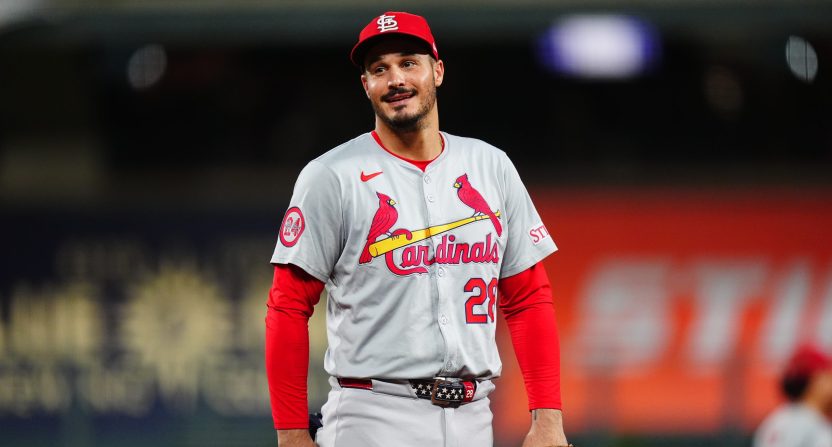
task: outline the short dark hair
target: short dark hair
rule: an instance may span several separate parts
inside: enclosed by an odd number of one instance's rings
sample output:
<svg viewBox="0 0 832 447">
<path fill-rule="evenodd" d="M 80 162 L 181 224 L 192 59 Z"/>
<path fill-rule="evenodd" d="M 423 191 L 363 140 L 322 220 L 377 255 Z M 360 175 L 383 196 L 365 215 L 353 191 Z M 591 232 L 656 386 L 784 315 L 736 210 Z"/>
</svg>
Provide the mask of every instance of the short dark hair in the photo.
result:
<svg viewBox="0 0 832 447">
<path fill-rule="evenodd" d="M 422 40 L 408 35 L 396 34 L 389 37 L 396 37 L 410 42 L 421 48 L 420 52 L 428 55 L 435 61 L 433 54 L 429 45 Z M 372 46 L 367 42 L 378 41 L 380 36 L 375 36 L 377 38 L 366 41 L 365 44 L 360 47 L 356 50 L 356 59 L 361 61 L 360 70 L 364 73 L 367 69 L 367 65 L 366 56 Z"/>
<path fill-rule="evenodd" d="M 780 381 L 781 390 L 789 401 L 794 402 L 801 400 L 804 396 L 810 382 L 811 376 L 804 374 L 786 374 Z"/>
</svg>

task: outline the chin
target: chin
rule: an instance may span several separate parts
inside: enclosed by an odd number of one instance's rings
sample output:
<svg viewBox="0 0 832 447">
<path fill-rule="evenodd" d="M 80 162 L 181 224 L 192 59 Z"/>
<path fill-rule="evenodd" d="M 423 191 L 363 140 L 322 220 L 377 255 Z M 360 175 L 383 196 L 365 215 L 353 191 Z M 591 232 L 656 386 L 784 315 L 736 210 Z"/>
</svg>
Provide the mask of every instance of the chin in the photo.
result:
<svg viewBox="0 0 832 447">
<path fill-rule="evenodd" d="M 422 128 L 431 109 L 426 102 L 420 101 L 407 104 L 398 109 L 394 109 L 385 103 L 373 103 L 373 108 L 375 109 L 376 115 L 390 127 L 395 130 L 408 131 L 418 130 Z"/>
<path fill-rule="evenodd" d="M 422 118 L 418 113 L 412 112 L 398 111 L 400 112 L 394 112 L 388 115 L 388 120 L 390 121 L 399 122 L 397 121 L 406 122 Z"/>
<path fill-rule="evenodd" d="M 389 106 L 389 111 L 388 116 L 394 119 L 401 115 L 405 116 L 412 115 L 416 112 L 409 111 L 412 109 L 419 109 L 412 104 L 406 104 L 401 106 L 395 107 Z"/>
<path fill-rule="evenodd" d="M 389 116 L 384 120 L 392 129 L 407 130 L 415 130 L 421 127 L 424 116 L 416 114 L 410 114 L 406 115 L 399 115 Z"/>
</svg>

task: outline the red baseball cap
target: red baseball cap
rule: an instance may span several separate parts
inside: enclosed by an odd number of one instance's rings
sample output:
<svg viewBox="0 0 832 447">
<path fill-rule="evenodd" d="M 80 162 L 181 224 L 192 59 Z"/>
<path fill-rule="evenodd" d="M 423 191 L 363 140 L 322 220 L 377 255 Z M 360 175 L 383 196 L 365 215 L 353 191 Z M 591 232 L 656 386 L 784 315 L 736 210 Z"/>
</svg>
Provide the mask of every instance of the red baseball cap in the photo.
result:
<svg viewBox="0 0 832 447">
<path fill-rule="evenodd" d="M 405 35 L 414 37 L 426 43 L 434 59 L 439 60 L 437 47 L 427 21 L 423 17 L 405 12 L 389 11 L 372 19 L 363 29 L 359 35 L 358 41 L 352 49 L 350 55 L 351 62 L 360 68 L 363 64 L 363 58 L 369 43 L 381 36 L 390 35 Z"/>
<path fill-rule="evenodd" d="M 810 344 L 806 344 L 799 347 L 794 353 L 789 361 L 784 375 L 790 377 L 810 377 L 820 371 L 832 371 L 832 359 L 817 347 Z"/>
</svg>

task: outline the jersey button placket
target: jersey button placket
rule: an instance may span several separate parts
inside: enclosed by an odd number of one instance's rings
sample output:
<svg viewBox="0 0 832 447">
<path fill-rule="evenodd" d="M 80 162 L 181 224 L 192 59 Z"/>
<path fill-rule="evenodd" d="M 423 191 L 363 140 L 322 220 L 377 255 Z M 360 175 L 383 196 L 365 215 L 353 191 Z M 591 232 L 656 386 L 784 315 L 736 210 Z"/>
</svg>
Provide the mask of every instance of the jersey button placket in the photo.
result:
<svg viewBox="0 0 832 447">
<path fill-rule="evenodd" d="M 451 371 L 455 369 L 453 359 L 456 348 L 457 341 L 453 329 L 449 327 L 450 319 L 448 316 L 449 309 L 446 297 L 448 294 L 446 290 L 447 285 L 441 280 L 446 277 L 448 273 L 445 268 L 434 263 L 431 267 L 433 271 L 432 278 L 436 281 L 437 305 L 437 321 L 439 324 L 439 329 L 443 336 L 446 348 L 444 370 Z M 439 201 L 435 189 L 435 183 L 429 174 L 424 173 L 422 177 L 423 182 L 422 187 L 425 204 L 427 226 L 437 225 L 445 221 L 440 222 L 442 214 L 439 208 Z M 429 238 L 428 243 L 434 248 L 433 252 L 435 255 L 435 242 L 433 238 Z"/>
</svg>

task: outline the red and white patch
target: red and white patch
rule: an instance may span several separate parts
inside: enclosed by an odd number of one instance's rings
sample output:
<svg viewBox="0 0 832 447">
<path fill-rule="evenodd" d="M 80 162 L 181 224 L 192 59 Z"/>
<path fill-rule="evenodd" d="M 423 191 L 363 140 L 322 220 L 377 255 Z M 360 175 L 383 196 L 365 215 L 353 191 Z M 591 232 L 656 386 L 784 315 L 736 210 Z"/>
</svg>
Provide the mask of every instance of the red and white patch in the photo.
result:
<svg viewBox="0 0 832 447">
<path fill-rule="evenodd" d="M 538 223 L 531 228 L 528 233 L 534 245 L 538 244 L 544 240 L 550 237 L 549 233 L 545 226 L 541 223 Z"/>
<path fill-rule="evenodd" d="M 280 228 L 279 238 L 282 244 L 287 247 L 291 247 L 295 245 L 305 229 L 305 219 L 301 211 L 298 207 L 293 207 L 287 210 Z"/>
<path fill-rule="evenodd" d="M 465 381 L 467 382 L 463 382 L 463 384 L 465 391 L 463 402 L 470 402 L 473 400 L 475 393 L 476 389 L 473 383 L 474 382 Z"/>
</svg>

